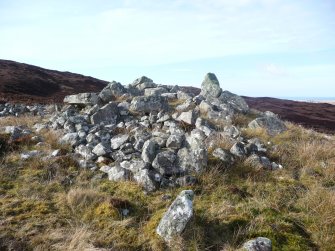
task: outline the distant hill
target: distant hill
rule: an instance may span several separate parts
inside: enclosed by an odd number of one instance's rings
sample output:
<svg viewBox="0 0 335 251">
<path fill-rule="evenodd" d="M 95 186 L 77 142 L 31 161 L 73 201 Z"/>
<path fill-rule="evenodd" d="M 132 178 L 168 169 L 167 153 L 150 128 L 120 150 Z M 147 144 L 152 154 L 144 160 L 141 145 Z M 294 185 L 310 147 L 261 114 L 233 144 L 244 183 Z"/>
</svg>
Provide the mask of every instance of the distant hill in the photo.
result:
<svg viewBox="0 0 335 251">
<path fill-rule="evenodd" d="M 17 102 L 34 103 L 39 102 L 39 103 L 62 102 L 65 95 L 81 92 L 96 92 L 101 90 L 108 82 L 91 77 L 68 72 L 62 72 L 54 70 L 50 70 L 27 64 L 6 60 L 0 60 L 0 102 Z"/>
</svg>

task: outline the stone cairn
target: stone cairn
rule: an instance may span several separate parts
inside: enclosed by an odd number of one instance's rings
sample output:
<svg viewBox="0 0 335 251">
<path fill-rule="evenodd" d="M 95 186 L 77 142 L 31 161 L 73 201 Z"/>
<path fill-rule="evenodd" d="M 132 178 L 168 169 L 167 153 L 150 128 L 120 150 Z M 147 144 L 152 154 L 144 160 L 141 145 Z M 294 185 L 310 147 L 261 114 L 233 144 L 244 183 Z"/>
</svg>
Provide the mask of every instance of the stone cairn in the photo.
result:
<svg viewBox="0 0 335 251">
<path fill-rule="evenodd" d="M 283 167 L 267 158 L 266 144 L 257 138 L 247 139 L 241 135 L 241 128 L 233 123 L 235 115 L 249 113 L 249 107 L 242 97 L 222 89 L 216 76 L 212 73 L 208 73 L 203 80 L 200 95 L 195 95 L 178 86 L 160 85 L 155 83 L 149 78 L 143 76 L 127 86 L 114 81 L 110 83 L 99 93 L 82 93 L 65 97 L 63 106 L 60 111 L 54 110 L 49 122 L 42 124 L 37 124 L 33 127 L 37 132 L 46 128 L 61 132 L 60 143 L 72 145 L 73 155 L 80 167 L 105 173 L 111 181 L 134 180 L 148 193 L 160 189 L 191 185 L 197 183 L 196 174 L 206 171 L 209 156 L 220 160 L 226 168 L 233 168 L 233 163 L 240 159 L 247 159 L 254 167 L 274 170 Z M 185 190 L 178 196 L 164 216 L 156 231 L 168 242 L 173 236 L 182 232 L 193 214 L 192 204 L 194 193 L 190 190 Z M 249 123 L 248 128 L 265 128 L 271 136 L 287 130 L 285 125 L 273 112 L 258 113 L 259 117 Z M 29 129 L 13 126 L 1 128 L 14 139 L 31 134 Z M 258 246 L 271 246 L 271 240 L 261 238 L 247 242 L 244 249 L 257 250 Z M 29 111 L 29 107 L 1 105 L 0 114 L 12 114 L 18 111 Z M 42 154 L 37 150 L 21 154 L 23 160 Z M 31 109 L 41 116 L 46 107 L 36 106 Z M 229 142 L 232 147 L 224 148 L 221 141 Z M 56 149 L 49 157 L 54 157 L 62 153 Z"/>
</svg>

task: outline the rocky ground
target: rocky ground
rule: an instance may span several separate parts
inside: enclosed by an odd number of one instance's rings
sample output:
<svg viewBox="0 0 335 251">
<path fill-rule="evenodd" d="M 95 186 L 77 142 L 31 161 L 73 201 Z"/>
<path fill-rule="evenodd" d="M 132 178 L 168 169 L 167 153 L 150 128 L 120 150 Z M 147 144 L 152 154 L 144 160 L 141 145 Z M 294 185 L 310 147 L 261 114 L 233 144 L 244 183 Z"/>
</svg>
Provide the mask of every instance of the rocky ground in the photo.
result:
<svg viewBox="0 0 335 251">
<path fill-rule="evenodd" d="M 105 86 L 99 93 L 89 92 L 66 96 L 62 106 L 49 105 L 28 107 L 5 105 L 1 107 L 3 115 L 0 146 L 3 157 L 1 171 L 0 204 L 1 208 L 0 229 L 0 247 L 5 250 L 233 250 L 331 250 L 335 239 L 333 210 L 334 204 L 334 138 L 284 122 L 274 113 L 251 110 L 243 98 L 228 91 L 223 91 L 215 74 L 209 73 L 204 77 L 200 95 L 194 95 L 177 86 L 160 85 L 145 76 L 126 86 L 114 81 Z M 7 116 L 21 114 L 19 118 Z"/>
</svg>

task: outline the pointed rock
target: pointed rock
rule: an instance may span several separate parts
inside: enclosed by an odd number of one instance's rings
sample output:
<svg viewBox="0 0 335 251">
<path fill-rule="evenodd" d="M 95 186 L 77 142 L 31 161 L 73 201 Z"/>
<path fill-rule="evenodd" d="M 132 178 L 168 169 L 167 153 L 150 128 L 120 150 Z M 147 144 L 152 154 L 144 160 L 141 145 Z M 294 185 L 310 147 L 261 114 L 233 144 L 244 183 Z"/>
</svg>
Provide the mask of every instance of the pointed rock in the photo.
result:
<svg viewBox="0 0 335 251">
<path fill-rule="evenodd" d="M 222 91 L 222 90 L 220 87 L 219 81 L 218 80 L 214 73 L 207 73 L 202 83 L 202 88 L 201 95 L 205 96 L 206 97 L 210 97 L 215 98 L 219 97 Z"/>
</svg>

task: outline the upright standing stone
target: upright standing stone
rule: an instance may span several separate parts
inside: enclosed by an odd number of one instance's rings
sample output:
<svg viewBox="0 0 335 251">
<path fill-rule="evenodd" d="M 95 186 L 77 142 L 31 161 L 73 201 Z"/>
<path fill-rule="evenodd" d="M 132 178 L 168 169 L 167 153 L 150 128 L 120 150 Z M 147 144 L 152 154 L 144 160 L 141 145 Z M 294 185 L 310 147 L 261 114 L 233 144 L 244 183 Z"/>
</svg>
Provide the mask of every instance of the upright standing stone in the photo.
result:
<svg viewBox="0 0 335 251">
<path fill-rule="evenodd" d="M 207 73 L 204 80 L 203 79 L 202 86 L 201 95 L 205 96 L 206 97 L 210 97 L 215 98 L 219 97 L 222 91 L 222 90 L 220 87 L 219 81 L 215 75 L 216 74 L 211 73 Z"/>
</svg>

